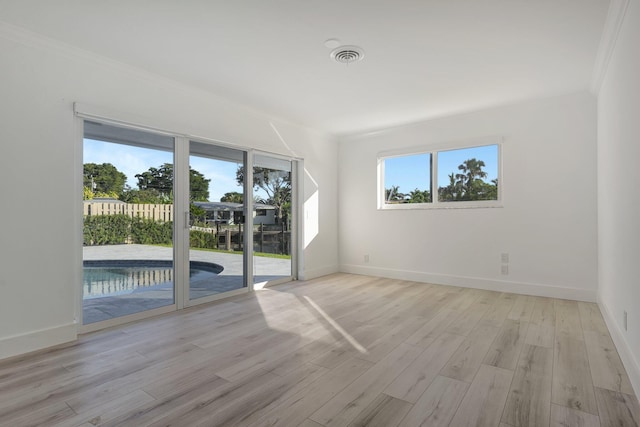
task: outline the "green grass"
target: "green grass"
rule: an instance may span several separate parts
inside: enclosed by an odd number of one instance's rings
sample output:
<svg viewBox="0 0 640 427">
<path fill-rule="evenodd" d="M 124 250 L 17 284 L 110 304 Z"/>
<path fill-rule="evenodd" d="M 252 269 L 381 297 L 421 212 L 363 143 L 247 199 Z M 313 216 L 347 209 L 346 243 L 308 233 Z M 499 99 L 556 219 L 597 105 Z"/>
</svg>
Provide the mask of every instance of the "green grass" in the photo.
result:
<svg viewBox="0 0 640 427">
<path fill-rule="evenodd" d="M 268 258 L 283 259 L 291 259 L 290 255 L 277 254 L 258 252 L 254 252 L 254 255 L 257 256 Z"/>
<path fill-rule="evenodd" d="M 255 256 L 278 259 L 291 259 L 291 255 L 274 254 L 270 253 L 258 252 L 254 252 Z M 242 255 L 242 252 L 234 251 L 230 251 L 218 249 L 200 248 L 189 248 L 192 250 L 204 251 L 220 253 L 238 255 Z M 154 244 L 153 246 L 170 247 L 174 246 L 170 244 Z"/>
</svg>

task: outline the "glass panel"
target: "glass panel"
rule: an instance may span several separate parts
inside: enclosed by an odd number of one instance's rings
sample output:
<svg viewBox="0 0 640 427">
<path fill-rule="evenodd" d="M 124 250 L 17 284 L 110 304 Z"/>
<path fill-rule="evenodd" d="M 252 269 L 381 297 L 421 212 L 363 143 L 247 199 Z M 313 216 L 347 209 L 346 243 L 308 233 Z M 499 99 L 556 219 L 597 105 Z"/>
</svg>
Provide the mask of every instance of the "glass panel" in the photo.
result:
<svg viewBox="0 0 640 427">
<path fill-rule="evenodd" d="M 292 274 L 291 256 L 292 252 L 292 183 L 291 162 L 279 159 L 256 155 L 254 159 L 254 166 L 253 170 L 254 178 L 253 194 L 254 206 L 253 220 L 254 252 L 254 283 L 260 283 L 285 278 L 290 278 Z"/>
<path fill-rule="evenodd" d="M 173 239 L 173 138 L 149 133 L 85 121 L 83 157 L 84 188 L 83 193 L 84 216 L 83 231 L 83 323 L 88 324 L 174 304 Z"/>
<path fill-rule="evenodd" d="M 394 157 L 384 158 L 384 168 L 385 204 L 422 203 L 429 203 L 432 201 L 431 192 L 431 153 L 420 154 Z"/>
<path fill-rule="evenodd" d="M 498 200 L 498 145 L 489 145 L 438 152 L 438 202 L 444 202 L 491 200 Z"/>
<path fill-rule="evenodd" d="M 189 162 L 190 166 L 190 252 L 189 298 L 193 300 L 241 288 L 247 285 L 244 276 L 244 247 L 243 236 L 245 231 L 244 210 L 244 195 L 242 181 L 243 160 L 244 156 L 242 151 L 191 141 Z"/>
</svg>

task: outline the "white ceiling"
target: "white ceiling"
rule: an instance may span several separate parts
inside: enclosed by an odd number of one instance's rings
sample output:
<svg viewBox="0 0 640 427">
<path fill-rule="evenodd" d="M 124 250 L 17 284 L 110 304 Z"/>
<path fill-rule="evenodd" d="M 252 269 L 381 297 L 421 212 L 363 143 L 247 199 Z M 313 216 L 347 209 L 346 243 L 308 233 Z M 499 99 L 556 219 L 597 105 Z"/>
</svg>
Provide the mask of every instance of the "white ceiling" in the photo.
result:
<svg viewBox="0 0 640 427">
<path fill-rule="evenodd" d="M 606 0 L 121 0 L 0 0 L 0 20 L 93 52 L 214 93 L 276 116 L 335 134 L 360 132 L 409 122 L 534 98 L 588 89 L 609 4 Z M 346 65 L 333 62 L 323 41 L 332 38 L 362 47 L 366 53 L 363 61 Z"/>
</svg>

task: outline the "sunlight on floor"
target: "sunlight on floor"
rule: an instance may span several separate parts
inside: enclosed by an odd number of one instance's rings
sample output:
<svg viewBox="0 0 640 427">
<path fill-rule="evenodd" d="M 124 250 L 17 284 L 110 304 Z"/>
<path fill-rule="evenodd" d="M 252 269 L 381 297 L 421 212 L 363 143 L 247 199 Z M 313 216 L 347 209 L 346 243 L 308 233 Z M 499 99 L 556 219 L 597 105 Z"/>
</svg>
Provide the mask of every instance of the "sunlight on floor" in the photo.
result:
<svg viewBox="0 0 640 427">
<path fill-rule="evenodd" d="M 345 330 L 334 320 L 323 311 L 310 297 L 304 296 L 305 299 L 327 322 L 349 342 L 355 349 L 361 353 L 366 354 L 368 350 L 361 345 Z"/>
<path fill-rule="evenodd" d="M 256 298 L 261 307 L 264 320 L 269 328 L 298 335 L 302 337 L 308 335 L 324 334 L 333 341 L 343 339 L 356 350 L 363 354 L 368 354 L 367 349 L 363 346 L 331 317 L 316 303 L 309 296 L 304 296 L 300 299 L 294 295 L 284 292 L 279 292 L 263 288 L 260 292 L 256 292 Z M 277 304 L 282 306 L 283 300 L 287 302 L 287 310 L 275 310 L 269 307 L 271 302 L 274 291 L 277 295 Z M 287 315 L 284 311 L 291 311 L 294 315 Z M 296 322 L 291 321 L 293 316 Z"/>
</svg>

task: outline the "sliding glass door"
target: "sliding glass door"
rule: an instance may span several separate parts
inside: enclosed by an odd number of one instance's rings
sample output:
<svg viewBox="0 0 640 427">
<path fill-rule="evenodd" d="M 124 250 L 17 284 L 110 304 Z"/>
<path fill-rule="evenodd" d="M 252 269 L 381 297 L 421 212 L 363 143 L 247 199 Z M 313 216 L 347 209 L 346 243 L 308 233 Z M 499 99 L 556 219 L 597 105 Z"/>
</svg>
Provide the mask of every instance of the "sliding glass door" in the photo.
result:
<svg viewBox="0 0 640 427">
<path fill-rule="evenodd" d="M 159 133 L 85 120 L 83 146 L 83 260 L 82 323 L 87 331 L 201 303 L 247 291 L 252 288 L 292 280 L 292 257 L 295 252 L 294 178 L 291 161 L 280 158 Z"/>
<path fill-rule="evenodd" d="M 254 251 L 253 264 L 254 285 L 261 286 L 291 280 L 292 276 L 292 259 L 294 244 L 293 233 L 295 220 L 292 209 L 293 205 L 293 186 L 292 161 L 284 159 L 260 154 L 256 154 L 254 158 L 253 173 L 253 247 Z"/>
<path fill-rule="evenodd" d="M 174 138 L 150 133 L 85 121 L 83 150 L 83 270 L 82 304 L 83 322 L 86 325 L 174 305 L 173 225 L 174 221 L 173 186 L 173 166 Z"/>
<path fill-rule="evenodd" d="M 248 287 L 245 275 L 245 254 L 244 233 L 250 232 L 251 222 L 245 222 L 244 189 L 243 176 L 245 153 L 239 150 L 191 141 L 189 161 L 190 166 L 189 193 L 189 260 L 190 268 L 188 301 L 195 301 L 199 302 L 213 299 L 220 295 Z"/>
</svg>

